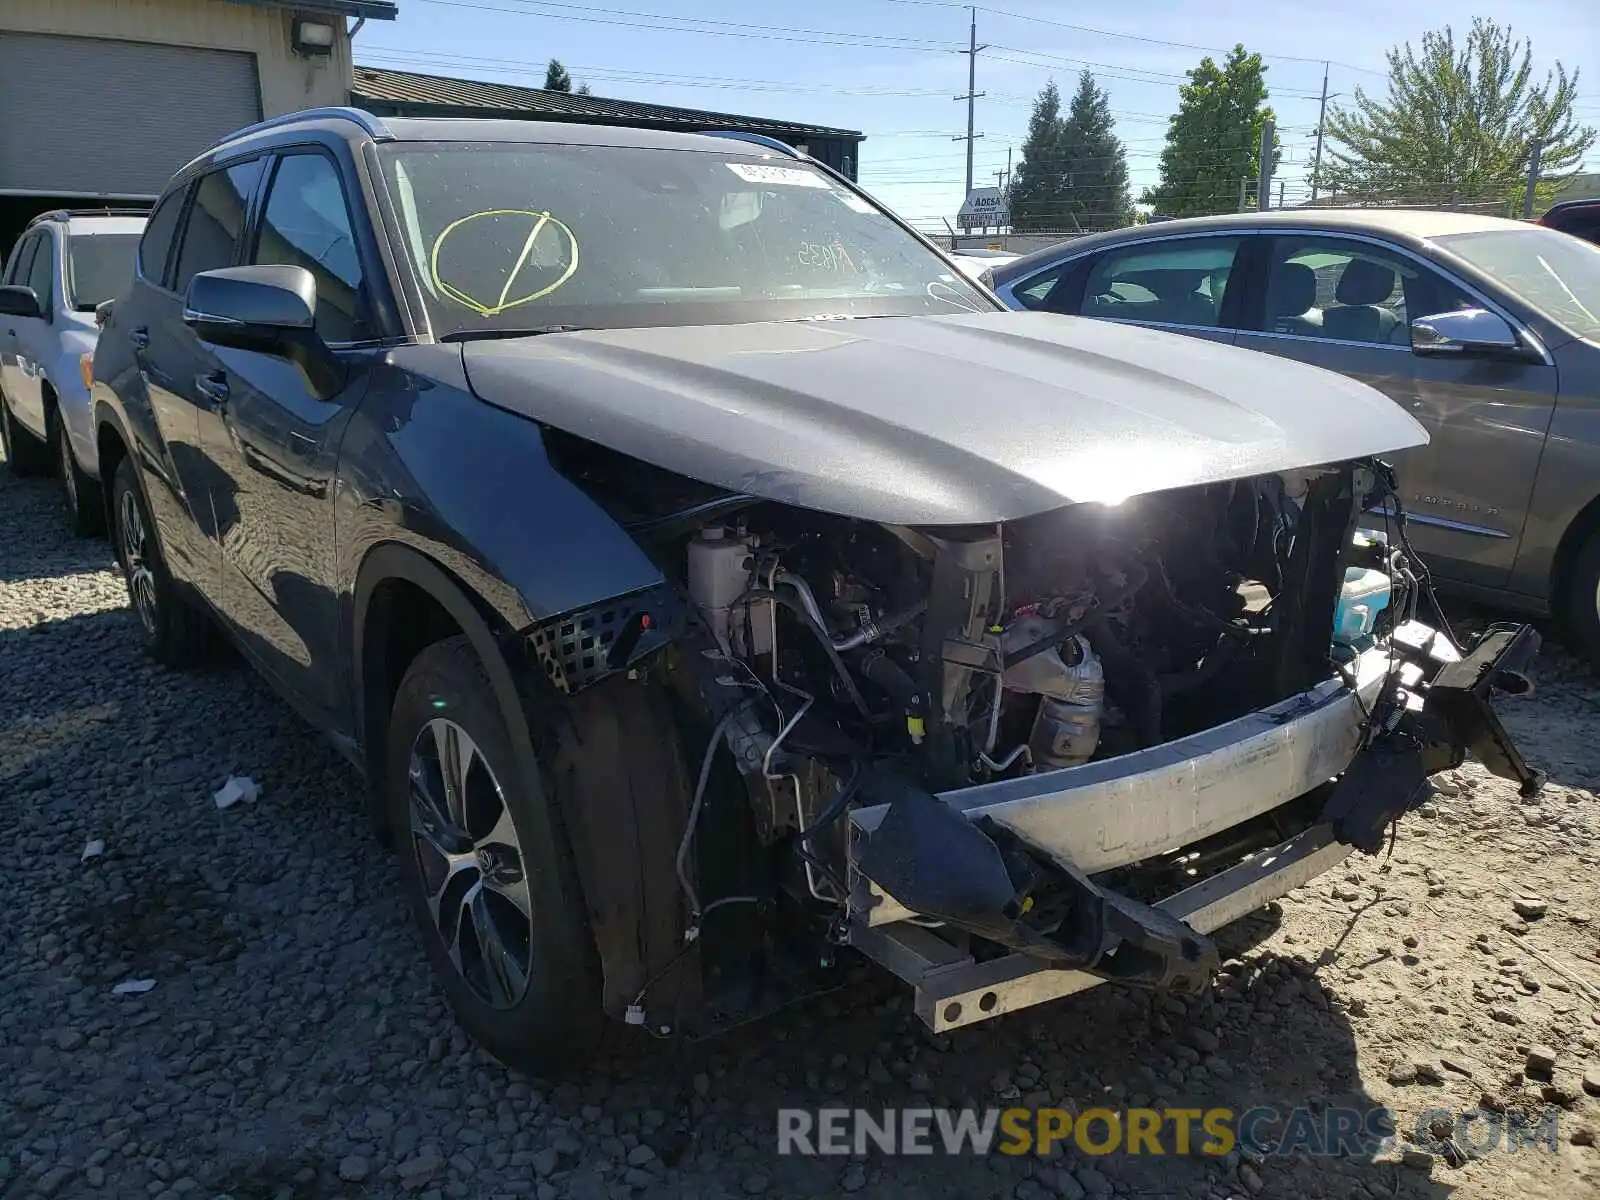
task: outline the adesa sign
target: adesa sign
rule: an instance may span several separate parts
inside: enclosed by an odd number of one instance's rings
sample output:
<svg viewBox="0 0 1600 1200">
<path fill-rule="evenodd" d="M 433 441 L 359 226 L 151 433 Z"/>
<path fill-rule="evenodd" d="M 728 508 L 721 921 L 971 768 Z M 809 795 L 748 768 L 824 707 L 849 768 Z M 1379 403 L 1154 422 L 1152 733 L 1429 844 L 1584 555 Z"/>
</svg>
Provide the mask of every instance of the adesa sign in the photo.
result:
<svg viewBox="0 0 1600 1200">
<path fill-rule="evenodd" d="M 958 214 L 958 223 L 962 228 L 983 227 L 997 227 L 1009 224 L 1009 214 L 1002 188 L 994 187 L 971 189 Z"/>
</svg>

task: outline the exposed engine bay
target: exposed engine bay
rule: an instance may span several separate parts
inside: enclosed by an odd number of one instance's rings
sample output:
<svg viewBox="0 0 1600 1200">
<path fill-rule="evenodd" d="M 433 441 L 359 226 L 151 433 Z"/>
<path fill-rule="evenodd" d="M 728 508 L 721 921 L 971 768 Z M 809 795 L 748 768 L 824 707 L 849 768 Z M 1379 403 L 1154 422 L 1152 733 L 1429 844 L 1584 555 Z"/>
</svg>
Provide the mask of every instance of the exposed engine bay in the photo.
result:
<svg viewBox="0 0 1600 1200">
<path fill-rule="evenodd" d="M 762 748 L 765 777 L 791 780 L 799 797 L 774 798 L 763 836 L 813 825 L 839 787 L 800 778 L 798 760 L 848 761 L 888 768 L 935 790 L 1075 766 L 1169 741 L 1304 689 L 1315 670 L 1326 670 L 1334 597 L 1333 565 L 1356 512 L 1351 469 L 1268 477 L 1051 512 L 1004 526 L 930 532 L 890 528 L 767 506 L 698 529 L 684 544 L 684 586 L 741 686 L 762 693 L 741 723 Z M 1323 554 L 1307 544 L 1320 537 L 1331 543 Z M 1321 626 L 1309 640 L 1301 633 L 1308 621 Z"/>
<path fill-rule="evenodd" d="M 1177 915 L 1137 898 L 1155 876 L 1095 873 L 1003 819 L 961 812 L 963 796 L 1078 792 L 1047 780 L 1061 771 L 1086 781 L 1102 766 L 1267 712 L 1266 729 L 1292 718 L 1282 707 L 1347 692 L 1346 665 L 1412 618 L 1424 593 L 1400 523 L 1398 547 L 1356 534 L 1363 513 L 1397 511 L 1392 471 L 1376 460 L 1317 467 L 1050 511 L 992 526 L 909 528 L 812 512 L 748 496 L 696 490 L 636 462 L 587 455 L 567 462 L 661 566 L 682 605 L 678 630 L 647 669 L 707 723 L 689 738 L 694 789 L 673 863 L 686 910 L 686 944 L 700 943 L 711 974 L 734 975 L 780 940 L 798 938 L 801 958 L 829 945 L 867 945 L 881 922 L 910 922 L 979 963 L 1017 957 L 1038 967 L 1178 989 L 1202 988 L 1219 961 L 1215 946 Z M 1487 674 L 1463 683 L 1460 725 L 1423 740 L 1397 723 L 1407 701 L 1397 671 L 1348 739 L 1269 819 L 1192 849 L 1186 870 L 1227 863 L 1311 825 L 1356 748 L 1377 738 L 1398 739 L 1393 765 L 1339 796 L 1343 841 L 1364 846 L 1426 793 L 1426 773 L 1460 762 L 1464 740 L 1506 745 L 1485 700 Z M 1348 573 L 1379 578 L 1385 595 L 1351 641 Z M 1136 773 L 1111 819 L 1138 823 L 1142 776 Z M 1505 773 L 1533 777 L 1511 748 Z"/>
</svg>

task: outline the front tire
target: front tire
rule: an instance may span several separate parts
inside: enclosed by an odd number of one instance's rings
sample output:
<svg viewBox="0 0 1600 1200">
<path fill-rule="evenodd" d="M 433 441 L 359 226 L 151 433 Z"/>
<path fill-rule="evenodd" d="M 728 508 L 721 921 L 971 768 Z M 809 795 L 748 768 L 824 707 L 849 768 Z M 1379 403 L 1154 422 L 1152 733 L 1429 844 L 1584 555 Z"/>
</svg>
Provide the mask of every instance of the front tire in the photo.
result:
<svg viewBox="0 0 1600 1200">
<path fill-rule="evenodd" d="M 85 538 L 97 536 L 105 532 L 104 506 L 100 486 L 78 467 L 71 445 L 71 438 L 59 414 L 53 423 L 54 440 L 57 444 L 60 474 L 70 529 L 75 536 Z"/>
<path fill-rule="evenodd" d="M 569 847 L 542 779 L 525 777 L 487 673 L 466 635 L 430 645 L 413 660 L 400 685 L 387 731 L 387 799 L 404 888 L 432 965 L 463 1028 L 501 1062 L 537 1073 L 579 1062 L 598 1049 L 608 1023 L 602 1013 L 599 968 Z"/>
<path fill-rule="evenodd" d="M 53 459 L 48 446 L 16 423 L 4 398 L 0 395 L 0 443 L 3 443 L 7 462 L 13 474 L 19 477 L 37 476 L 47 474 L 53 466 Z"/>
<path fill-rule="evenodd" d="M 1561 602 L 1567 631 L 1579 653 L 1596 669 L 1600 669 L 1600 529 L 1591 532 L 1577 553 Z"/>
<path fill-rule="evenodd" d="M 215 629 L 208 616 L 183 595 L 166 566 L 157 531 L 140 485 L 135 463 L 131 455 L 121 459 L 114 476 L 113 493 L 114 543 L 146 653 L 164 666 L 180 668 L 206 659 L 214 643 Z"/>
</svg>

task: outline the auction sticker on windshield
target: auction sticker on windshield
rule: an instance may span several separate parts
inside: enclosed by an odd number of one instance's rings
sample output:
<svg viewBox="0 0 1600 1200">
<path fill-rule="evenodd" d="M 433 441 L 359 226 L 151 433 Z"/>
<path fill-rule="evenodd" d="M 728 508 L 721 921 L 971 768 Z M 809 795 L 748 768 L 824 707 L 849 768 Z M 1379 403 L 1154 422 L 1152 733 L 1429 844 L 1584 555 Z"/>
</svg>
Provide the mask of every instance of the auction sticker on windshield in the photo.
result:
<svg viewBox="0 0 1600 1200">
<path fill-rule="evenodd" d="M 800 168 L 729 162 L 724 165 L 746 182 L 771 185 L 807 187 L 830 190 L 831 186 L 828 180 L 815 172 Z"/>
</svg>

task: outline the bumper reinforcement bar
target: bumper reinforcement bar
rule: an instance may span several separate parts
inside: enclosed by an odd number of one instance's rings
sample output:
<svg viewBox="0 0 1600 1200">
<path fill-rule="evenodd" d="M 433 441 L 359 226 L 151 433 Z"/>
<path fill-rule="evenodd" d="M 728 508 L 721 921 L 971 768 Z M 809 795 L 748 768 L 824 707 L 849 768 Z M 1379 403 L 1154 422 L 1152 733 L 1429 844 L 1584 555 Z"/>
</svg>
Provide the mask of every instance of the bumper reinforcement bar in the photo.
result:
<svg viewBox="0 0 1600 1200">
<path fill-rule="evenodd" d="M 915 1013 L 934 1031 L 950 1030 L 1082 991 L 1107 981 L 1084 971 L 1041 968 L 1038 959 L 1018 952 L 979 963 L 932 928 L 908 922 L 876 927 L 862 922 L 850 926 L 850 943 L 915 988 Z M 1311 828 L 1157 903 L 1154 908 L 1203 935 L 1219 929 L 1331 869 L 1352 852 L 1352 847 L 1339 841 L 1325 823 Z"/>
</svg>

